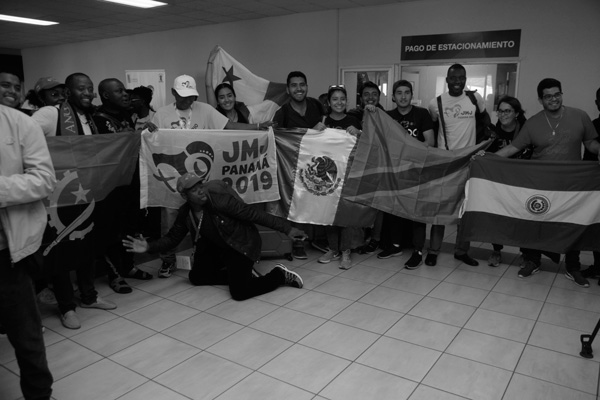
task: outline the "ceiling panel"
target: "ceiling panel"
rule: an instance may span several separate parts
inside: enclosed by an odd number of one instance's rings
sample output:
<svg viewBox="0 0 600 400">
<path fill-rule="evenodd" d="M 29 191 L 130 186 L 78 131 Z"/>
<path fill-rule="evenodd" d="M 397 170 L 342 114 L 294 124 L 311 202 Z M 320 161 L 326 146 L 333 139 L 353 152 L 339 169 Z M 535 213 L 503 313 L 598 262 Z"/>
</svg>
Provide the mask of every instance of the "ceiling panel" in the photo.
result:
<svg viewBox="0 0 600 400">
<path fill-rule="evenodd" d="M 0 0 L 0 13 L 32 18 L 37 18 L 60 22 L 57 26 L 43 27 L 0 21 L 0 48 L 13 49 L 20 49 L 91 40 L 133 35 L 143 32 L 156 32 L 184 27 L 237 21 L 323 10 L 342 9 L 402 2 L 408 0 L 163 0 L 168 6 L 145 10 L 96 0 Z M 145 28 L 140 30 L 140 23 Z"/>
</svg>

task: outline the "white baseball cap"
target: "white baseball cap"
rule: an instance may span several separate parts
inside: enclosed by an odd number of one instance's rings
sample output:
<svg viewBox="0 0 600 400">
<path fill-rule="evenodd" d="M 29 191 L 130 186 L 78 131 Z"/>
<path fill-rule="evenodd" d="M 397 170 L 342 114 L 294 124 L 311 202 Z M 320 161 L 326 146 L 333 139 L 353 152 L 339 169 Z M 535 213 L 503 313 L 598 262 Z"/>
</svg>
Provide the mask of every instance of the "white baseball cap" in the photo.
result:
<svg viewBox="0 0 600 400">
<path fill-rule="evenodd" d="M 193 77 L 186 75 L 182 75 L 175 78 L 174 83 L 173 89 L 182 97 L 199 96 L 199 95 L 196 89 L 196 83 Z"/>
</svg>

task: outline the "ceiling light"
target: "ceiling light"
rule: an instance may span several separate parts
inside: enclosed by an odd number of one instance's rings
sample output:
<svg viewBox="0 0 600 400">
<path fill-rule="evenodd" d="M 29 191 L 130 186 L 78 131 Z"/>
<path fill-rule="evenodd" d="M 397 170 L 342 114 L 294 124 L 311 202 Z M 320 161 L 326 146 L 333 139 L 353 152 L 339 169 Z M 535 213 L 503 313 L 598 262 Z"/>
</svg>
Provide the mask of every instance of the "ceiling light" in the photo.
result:
<svg viewBox="0 0 600 400">
<path fill-rule="evenodd" d="M 167 5 L 167 3 L 151 0 L 101 0 L 103 1 L 121 4 L 129 6 L 137 7 L 142 8 L 151 8 L 160 6 Z"/>
<path fill-rule="evenodd" d="M 35 19 L 26 18 L 14 16 L 0 14 L 0 20 L 8 21 L 13 22 L 24 23 L 29 24 L 46 26 L 58 24 L 58 22 L 47 21 Z"/>
</svg>

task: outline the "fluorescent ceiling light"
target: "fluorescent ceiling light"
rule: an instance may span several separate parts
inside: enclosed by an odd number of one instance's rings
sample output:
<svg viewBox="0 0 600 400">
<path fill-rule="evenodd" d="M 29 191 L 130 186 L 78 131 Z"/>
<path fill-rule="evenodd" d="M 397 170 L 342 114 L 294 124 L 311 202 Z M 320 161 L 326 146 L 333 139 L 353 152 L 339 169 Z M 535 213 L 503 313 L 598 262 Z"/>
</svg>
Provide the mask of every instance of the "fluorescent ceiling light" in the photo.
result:
<svg viewBox="0 0 600 400">
<path fill-rule="evenodd" d="M 0 20 L 21 23 L 46 26 L 58 24 L 58 22 L 47 21 L 35 19 L 26 18 L 14 16 L 0 14 Z"/>
<path fill-rule="evenodd" d="M 167 5 L 167 3 L 151 0 L 101 0 L 103 1 L 121 4 L 129 6 L 137 7 L 142 8 L 151 8 L 160 6 Z"/>
</svg>

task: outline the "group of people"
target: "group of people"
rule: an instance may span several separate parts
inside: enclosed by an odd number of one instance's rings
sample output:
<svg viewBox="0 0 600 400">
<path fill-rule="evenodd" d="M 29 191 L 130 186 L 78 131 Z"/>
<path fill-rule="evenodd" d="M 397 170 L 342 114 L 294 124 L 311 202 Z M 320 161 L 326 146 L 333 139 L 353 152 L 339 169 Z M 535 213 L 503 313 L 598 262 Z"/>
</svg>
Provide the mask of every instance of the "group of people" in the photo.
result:
<svg viewBox="0 0 600 400">
<path fill-rule="evenodd" d="M 186 203 L 178 210 L 164 208 L 160 212 L 160 235 L 148 241 L 139 208 L 139 175 L 128 186 L 115 189 L 98 209 L 96 235 L 59 243 L 44 258 L 41 254 L 47 229 L 43 199 L 53 191 L 56 178 L 44 136 L 85 135 L 140 132 L 144 129 L 213 129 L 256 130 L 274 128 L 341 129 L 354 136 L 362 135 L 363 115 L 379 108 L 380 87 L 368 81 L 359 90 L 361 101 L 355 110 L 347 110 L 347 91 L 343 85 L 331 85 L 324 97 L 326 104 L 308 96 L 307 76 L 298 70 L 288 74 L 286 85 L 289 101 L 278 110 L 271 121 L 256 121 L 251 108 L 237 101 L 234 87 L 224 82 L 212 90 L 211 82 L 213 57 L 212 53 L 207 70 L 207 103 L 197 101 L 199 96 L 194 78 L 184 75 L 176 77 L 171 92 L 175 101 L 156 110 L 151 107 L 152 90 L 143 86 L 129 91 L 118 78 L 103 79 L 97 87 L 101 106 L 92 105 L 96 94 L 91 79 L 83 73 L 70 74 L 63 83 L 51 78 L 41 78 L 21 103 L 21 79 L 13 73 L 0 71 L 0 134 L 5 145 L 0 147 L 0 267 L 4 277 L 0 282 L 0 329 L 6 332 L 16 352 L 21 374 L 21 385 L 25 398 L 50 398 L 52 378 L 45 357 L 40 317 L 35 298 L 51 285 L 58 307 L 62 324 L 71 330 L 81 327 L 75 306 L 112 310 L 117 304 L 99 297 L 94 287 L 95 265 L 104 265 L 111 288 L 119 294 L 133 291 L 125 279 L 152 279 L 152 275 L 134 266 L 133 253 L 159 252 L 162 262 L 157 276 L 168 279 L 176 269 L 174 250 L 189 232 L 193 243 L 189 281 L 195 285 L 228 284 L 233 299 L 244 300 L 273 290 L 282 285 L 302 288 L 302 277 L 280 264 L 263 276 L 257 275 L 252 267 L 260 257 L 261 242 L 256 223 L 284 233 L 293 239 L 293 257 L 306 259 L 305 239 L 323 252 L 317 262 L 339 261 L 340 269 L 352 268 L 351 252 L 377 253 L 381 259 L 399 256 L 405 247 L 413 250 L 403 267 L 414 270 L 424 264 L 435 267 L 444 234 L 444 225 L 432 225 L 425 259 L 426 224 L 380 212 L 372 227 L 317 226 L 294 224 L 245 203 L 229 185 L 220 181 L 207 181 L 191 172 L 178 178 L 176 189 Z M 537 93 L 543 109 L 528 120 L 518 99 L 508 96 L 499 99 L 492 143 L 487 151 L 503 157 L 580 161 L 582 144 L 586 148 L 585 159 L 598 159 L 600 118 L 592 122 L 584 111 L 563 105 L 562 83 L 549 77 L 539 83 Z M 464 66 L 455 63 L 447 70 L 448 91 L 433 99 L 427 109 L 413 105 L 413 84 L 403 79 L 393 85 L 392 97 L 396 107 L 386 113 L 403 127 L 407 134 L 426 145 L 451 150 L 473 146 L 478 140 L 479 123 L 486 120 L 485 102 L 478 93 L 465 90 L 467 78 Z M 588 278 L 600 276 L 600 254 L 594 252 L 595 264 L 580 272 L 579 252 L 573 251 L 566 254 L 566 277 L 582 287 L 589 287 Z M 522 248 L 523 263 L 518 276 L 525 278 L 539 271 L 542 251 Z M 457 236 L 453 258 L 475 267 L 479 263 L 468 254 L 470 244 Z M 487 264 L 494 267 L 502 263 L 502 244 L 494 244 Z M 80 299 L 75 301 L 70 272 L 75 269 Z M 80 205 L 72 205 L 64 211 L 78 214 Z M 600 111 L 600 88 L 595 100 Z"/>
</svg>

